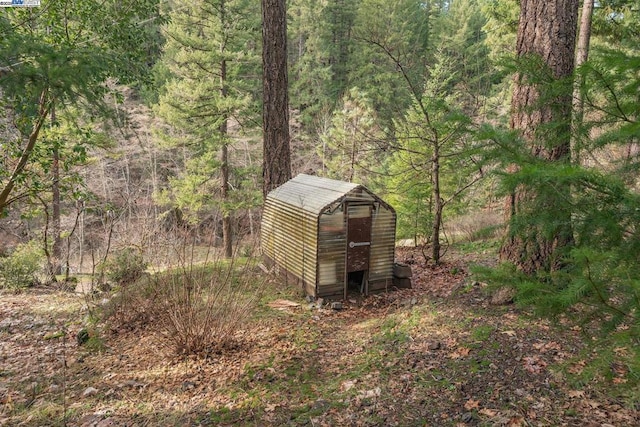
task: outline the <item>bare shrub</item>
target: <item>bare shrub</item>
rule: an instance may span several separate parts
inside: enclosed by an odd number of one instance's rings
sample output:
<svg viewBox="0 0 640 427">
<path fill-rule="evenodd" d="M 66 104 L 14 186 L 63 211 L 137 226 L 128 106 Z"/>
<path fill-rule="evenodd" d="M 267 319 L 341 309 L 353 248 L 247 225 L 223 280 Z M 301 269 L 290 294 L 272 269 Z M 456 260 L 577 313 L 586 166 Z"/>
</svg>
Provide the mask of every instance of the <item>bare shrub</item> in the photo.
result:
<svg viewBox="0 0 640 427">
<path fill-rule="evenodd" d="M 162 290 L 163 297 L 159 305 L 160 310 L 159 319 L 163 337 L 176 353 L 182 355 L 194 354 L 199 355 L 222 352 L 233 343 L 238 329 L 250 316 L 257 302 L 262 287 L 252 270 L 254 262 L 233 260 L 217 260 L 212 263 L 201 266 L 188 265 L 168 273 L 157 276 L 157 287 Z"/>
<path fill-rule="evenodd" d="M 503 224 L 503 218 L 501 214 L 493 210 L 485 210 L 451 219 L 448 223 L 448 236 L 452 241 L 461 240 L 472 241 L 481 240 L 497 236 Z"/>
</svg>

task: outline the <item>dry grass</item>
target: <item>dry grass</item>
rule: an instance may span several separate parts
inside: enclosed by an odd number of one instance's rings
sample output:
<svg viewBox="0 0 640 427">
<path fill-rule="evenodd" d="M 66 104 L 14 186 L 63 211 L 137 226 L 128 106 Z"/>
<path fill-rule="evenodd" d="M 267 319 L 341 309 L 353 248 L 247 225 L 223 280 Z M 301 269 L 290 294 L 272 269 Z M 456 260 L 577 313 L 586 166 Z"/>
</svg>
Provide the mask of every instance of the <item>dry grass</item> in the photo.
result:
<svg viewBox="0 0 640 427">
<path fill-rule="evenodd" d="M 491 209 L 487 209 L 458 217 L 451 220 L 446 223 L 446 230 L 447 236 L 452 243 L 463 241 L 470 241 L 492 239 L 498 236 L 504 223 L 504 219 L 501 213 L 496 210 Z"/>
</svg>

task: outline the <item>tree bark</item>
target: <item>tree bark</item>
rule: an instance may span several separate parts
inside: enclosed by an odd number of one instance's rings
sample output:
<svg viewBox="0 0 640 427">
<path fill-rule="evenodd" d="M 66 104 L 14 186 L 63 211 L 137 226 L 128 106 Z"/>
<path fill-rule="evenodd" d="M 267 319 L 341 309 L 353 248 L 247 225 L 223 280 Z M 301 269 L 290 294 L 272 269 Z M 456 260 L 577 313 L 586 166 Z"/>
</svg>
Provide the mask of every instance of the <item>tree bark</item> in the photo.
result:
<svg viewBox="0 0 640 427">
<path fill-rule="evenodd" d="M 290 143 L 289 128 L 288 93 L 287 53 L 286 14 L 286 0 L 262 0 L 263 60 L 263 192 L 265 199 L 268 192 L 288 181 L 291 177 Z"/>
<path fill-rule="evenodd" d="M 579 67 L 587 61 L 588 57 L 591 33 L 591 23 L 593 14 L 594 0 L 583 0 L 582 10 L 580 22 L 580 27 L 578 35 L 578 39 L 576 53 L 576 67 Z"/>
<path fill-rule="evenodd" d="M 9 179 L 0 192 L 0 216 L 4 210 L 12 201 L 9 197 L 15 186 L 17 180 L 24 170 L 32 153 L 38 138 L 42 126 L 47 118 L 50 107 L 49 92 L 47 87 L 41 93 L 38 105 L 38 116 L 35 121 L 34 126 L 29 136 L 26 147 L 22 152 L 21 156 Z"/>
<path fill-rule="evenodd" d="M 220 126 L 220 133 L 222 136 L 221 159 L 221 189 L 223 205 L 222 208 L 222 225 L 224 253 L 226 258 L 231 258 L 233 255 L 233 251 L 231 219 L 231 210 L 229 207 L 229 169 L 228 146 L 228 114 L 226 114 Z M 220 66 L 220 95 L 224 100 L 227 96 L 227 65 L 226 60 L 222 59 Z M 224 8 L 224 3 L 222 7 L 222 22 L 225 23 Z M 223 44 L 220 49 L 222 55 L 226 51 Z"/>
<path fill-rule="evenodd" d="M 55 280 L 55 275 L 61 274 L 62 270 L 62 250 L 61 227 L 61 207 L 60 182 L 60 153 L 58 145 L 54 141 L 51 170 L 52 174 L 52 229 L 53 239 L 51 257 L 52 274 Z M 55 111 L 55 107 L 52 103 L 51 110 L 51 122 L 54 127 L 56 122 Z"/>
<path fill-rule="evenodd" d="M 441 252 L 440 231 L 442 224 L 443 203 L 442 198 L 440 184 L 440 146 L 437 140 L 433 144 L 432 171 L 432 197 L 434 205 L 432 228 L 432 259 L 435 264 L 439 264 Z"/>
<path fill-rule="evenodd" d="M 579 67 L 587 61 L 589 51 L 591 32 L 591 26 L 594 4 L 594 0 L 583 0 L 576 52 L 575 66 Z M 574 84 L 573 95 L 573 102 L 574 116 L 573 128 L 577 130 L 582 126 L 584 111 L 584 101 L 583 88 L 585 80 L 583 75 L 578 75 Z M 575 150 L 574 155 L 576 162 L 580 162 L 579 150 Z M 574 147 L 578 149 L 579 139 L 574 138 Z"/>
<path fill-rule="evenodd" d="M 574 68 L 576 31 L 578 11 L 578 0 L 522 0 L 516 48 L 517 57 L 530 69 L 533 64 L 536 73 L 518 73 L 515 77 L 510 124 L 511 128 L 519 131 L 528 145 L 533 155 L 547 162 L 570 162 L 572 95 L 571 76 Z M 514 263 L 521 270 L 529 274 L 557 269 L 562 267 L 561 252 L 573 243 L 570 212 L 561 206 L 569 203 L 570 189 L 558 187 L 557 197 L 552 199 L 536 193 L 534 189 L 521 187 L 507 199 L 506 213 L 509 221 L 509 230 L 500 252 L 501 259 Z M 538 224 L 531 223 L 524 229 L 513 230 L 517 221 L 542 210 L 559 214 L 550 230 Z"/>
</svg>

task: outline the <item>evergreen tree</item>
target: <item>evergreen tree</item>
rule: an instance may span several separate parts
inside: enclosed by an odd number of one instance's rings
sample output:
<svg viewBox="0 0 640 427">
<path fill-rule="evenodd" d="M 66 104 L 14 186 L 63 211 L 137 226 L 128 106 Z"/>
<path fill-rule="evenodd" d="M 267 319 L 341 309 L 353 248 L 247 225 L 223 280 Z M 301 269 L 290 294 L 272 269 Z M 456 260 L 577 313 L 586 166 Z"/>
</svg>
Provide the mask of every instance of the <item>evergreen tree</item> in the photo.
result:
<svg viewBox="0 0 640 427">
<path fill-rule="evenodd" d="M 323 19 L 327 26 L 327 30 L 324 34 L 325 40 L 324 42 L 328 49 L 329 56 L 328 58 L 331 71 L 331 84 L 330 93 L 332 98 L 338 100 L 348 88 L 349 84 L 349 70 L 351 58 L 354 47 L 353 34 L 356 17 L 361 0 L 328 0 L 327 4 L 323 11 Z"/>
<path fill-rule="evenodd" d="M 364 89 L 371 100 L 383 127 L 391 127 L 393 119 L 401 117 L 410 104 L 415 94 L 421 93 L 425 77 L 425 70 L 428 59 L 432 17 L 441 11 L 431 2 L 424 2 L 412 0 L 404 0 L 397 2 L 389 2 L 381 0 L 363 0 L 358 11 L 354 28 L 354 37 L 357 42 L 350 63 L 349 86 Z"/>
<path fill-rule="evenodd" d="M 531 151 L 540 161 L 552 164 L 567 163 L 570 159 L 570 129 L 572 98 L 572 77 L 574 61 L 578 4 L 577 0 L 563 0 L 551 1 L 527 0 L 522 2 L 517 42 L 517 54 L 523 68 L 518 69 L 512 100 L 511 128 L 518 130 Z M 571 204 L 569 189 L 561 182 L 548 181 L 548 187 L 539 186 L 535 189 L 519 186 L 513 187 L 507 202 L 507 212 L 510 222 L 508 236 L 501 248 L 501 259 L 510 261 L 527 273 L 557 269 L 563 265 L 562 258 L 573 241 L 570 211 L 566 208 Z M 531 222 L 535 214 L 538 221 Z"/>
<path fill-rule="evenodd" d="M 330 128 L 321 137 L 322 146 L 318 148 L 318 154 L 322 161 L 322 175 L 336 179 L 368 185 L 370 176 L 380 163 L 381 159 L 381 151 L 378 147 L 384 139 L 384 135 L 377 122 L 376 115 L 366 94 L 354 88 L 344 98 L 342 109 L 334 111 Z"/>
<path fill-rule="evenodd" d="M 263 197 L 265 198 L 270 191 L 288 181 L 291 177 L 291 163 L 289 121 L 289 103 L 288 90 L 286 0 L 262 0 L 262 60 L 263 68 L 262 72 L 263 82 Z"/>
<path fill-rule="evenodd" d="M 471 120 L 463 112 L 461 99 L 451 84 L 458 77 L 453 65 L 455 61 L 442 52 L 435 56 L 438 62 L 432 67 L 422 96 L 414 101 L 405 118 L 397 124 L 397 144 L 388 163 L 387 171 L 390 176 L 390 200 L 398 209 L 399 230 L 401 236 L 414 238 L 417 243 L 424 238 L 431 246 L 431 258 L 436 264 L 441 260 L 441 240 L 445 207 L 450 207 L 459 201 L 460 195 L 478 180 L 481 174 L 473 156 L 473 147 L 470 131 Z"/>
<path fill-rule="evenodd" d="M 638 18 L 632 14 L 622 13 L 629 3 L 623 2 L 599 2 L 594 12 L 594 37 L 588 60 L 578 70 L 580 93 L 584 100 L 583 120 L 576 122 L 571 131 L 573 154 L 568 158 L 568 114 L 551 115 L 538 107 L 544 104 L 565 112 L 565 104 L 558 101 L 558 96 L 568 94 L 570 80 L 555 81 L 539 61 L 525 61 L 521 63 L 530 82 L 547 85 L 536 93 L 540 100 L 518 113 L 532 123 L 533 114 L 550 120 L 539 125 L 527 145 L 521 146 L 512 135 L 492 135 L 500 148 L 503 167 L 518 165 L 502 177 L 506 189 L 526 194 L 535 202 L 522 206 L 511 219 L 511 230 L 525 239 L 536 233 L 542 243 L 547 244 L 555 238 L 559 241 L 536 258 L 537 251 L 545 245 L 527 247 L 537 249 L 521 262 L 509 263 L 490 275 L 494 282 L 516 288 L 518 303 L 535 307 L 539 313 L 571 319 L 588 330 L 591 338 L 598 329 L 601 333 L 600 340 L 590 342 L 597 347 L 594 360 L 607 374 L 613 361 L 628 369 L 629 387 L 636 387 L 640 379 L 640 287 L 638 266 L 640 258 L 639 212 L 640 152 L 637 145 L 640 138 L 640 101 L 640 51 L 637 44 Z M 568 223 L 571 231 L 571 244 L 562 248 L 562 236 L 558 231 L 567 230 Z M 545 136 L 558 145 L 544 145 L 532 150 L 531 142 L 541 143 Z M 558 259 L 543 259 L 547 255 L 560 255 Z M 554 268 L 554 261 L 559 261 L 561 269 Z M 555 159 L 550 155 L 554 153 L 563 155 Z"/>
<path fill-rule="evenodd" d="M 239 124 L 251 130 L 256 116 L 255 101 L 252 96 L 257 85 L 256 72 L 258 61 L 255 36 L 259 20 L 258 12 L 245 0 L 202 0 L 175 7 L 170 14 L 171 21 L 165 28 L 167 42 L 162 59 L 172 74 L 164 88 L 156 110 L 176 130 L 171 144 L 188 149 L 184 173 L 170 180 L 170 188 L 164 192 L 165 198 L 195 219 L 206 209 L 214 207 L 221 213 L 225 256 L 232 256 L 231 214 L 237 207 L 238 196 L 233 197 L 231 184 L 233 169 L 229 149 L 241 135 L 231 127 Z M 218 184 L 214 184 L 213 176 L 217 176 Z"/>
<path fill-rule="evenodd" d="M 486 34 L 484 30 L 487 20 L 482 12 L 477 0 L 456 0 L 451 2 L 447 11 L 439 16 L 437 26 L 439 30 L 437 45 L 439 49 L 457 64 L 457 78 L 450 83 L 455 86 L 455 91 L 461 96 L 460 100 L 464 101 L 466 114 L 474 115 L 481 109 L 495 82 L 499 81 L 498 76 L 489 58 L 489 48 L 485 42 Z"/>
<path fill-rule="evenodd" d="M 302 0 L 291 1 L 288 7 L 288 12 L 291 18 L 288 28 L 289 37 L 290 95 L 291 108 L 297 110 L 301 116 L 302 123 L 309 129 L 313 129 L 319 116 L 334 107 L 336 99 L 331 88 L 331 69 L 329 48 L 328 25 L 324 22 L 325 8 L 322 2 Z"/>
</svg>

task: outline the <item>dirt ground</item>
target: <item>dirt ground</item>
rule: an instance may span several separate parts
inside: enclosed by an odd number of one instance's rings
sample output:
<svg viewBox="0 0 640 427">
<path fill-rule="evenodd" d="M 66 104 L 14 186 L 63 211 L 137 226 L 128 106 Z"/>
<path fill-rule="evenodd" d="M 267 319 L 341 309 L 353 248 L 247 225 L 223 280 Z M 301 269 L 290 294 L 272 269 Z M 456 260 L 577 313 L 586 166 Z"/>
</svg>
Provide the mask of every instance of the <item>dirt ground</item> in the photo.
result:
<svg viewBox="0 0 640 427">
<path fill-rule="evenodd" d="M 364 297 L 353 296 L 338 310 L 305 299 L 273 280 L 269 298 L 238 333 L 236 346 L 225 353 L 203 358 L 177 358 L 151 323 L 145 328 L 125 328 L 92 322 L 109 296 L 89 297 L 50 289 L 32 289 L 20 294 L 0 294 L 0 425 L 5 426 L 237 426 L 450 426 L 471 425 L 494 426 L 640 426 L 640 403 L 631 401 L 617 388 L 626 382 L 625 372 L 613 366 L 610 378 L 577 376 L 589 366 L 580 331 L 533 318 L 510 304 L 493 305 L 484 285 L 468 276 L 467 265 L 474 257 L 459 254 L 438 267 L 426 264 L 418 252 L 404 249 L 398 256 L 413 266 L 413 288 Z M 90 341 L 79 346 L 77 335 L 89 324 Z M 286 303 L 268 305 L 277 299 Z"/>
</svg>

